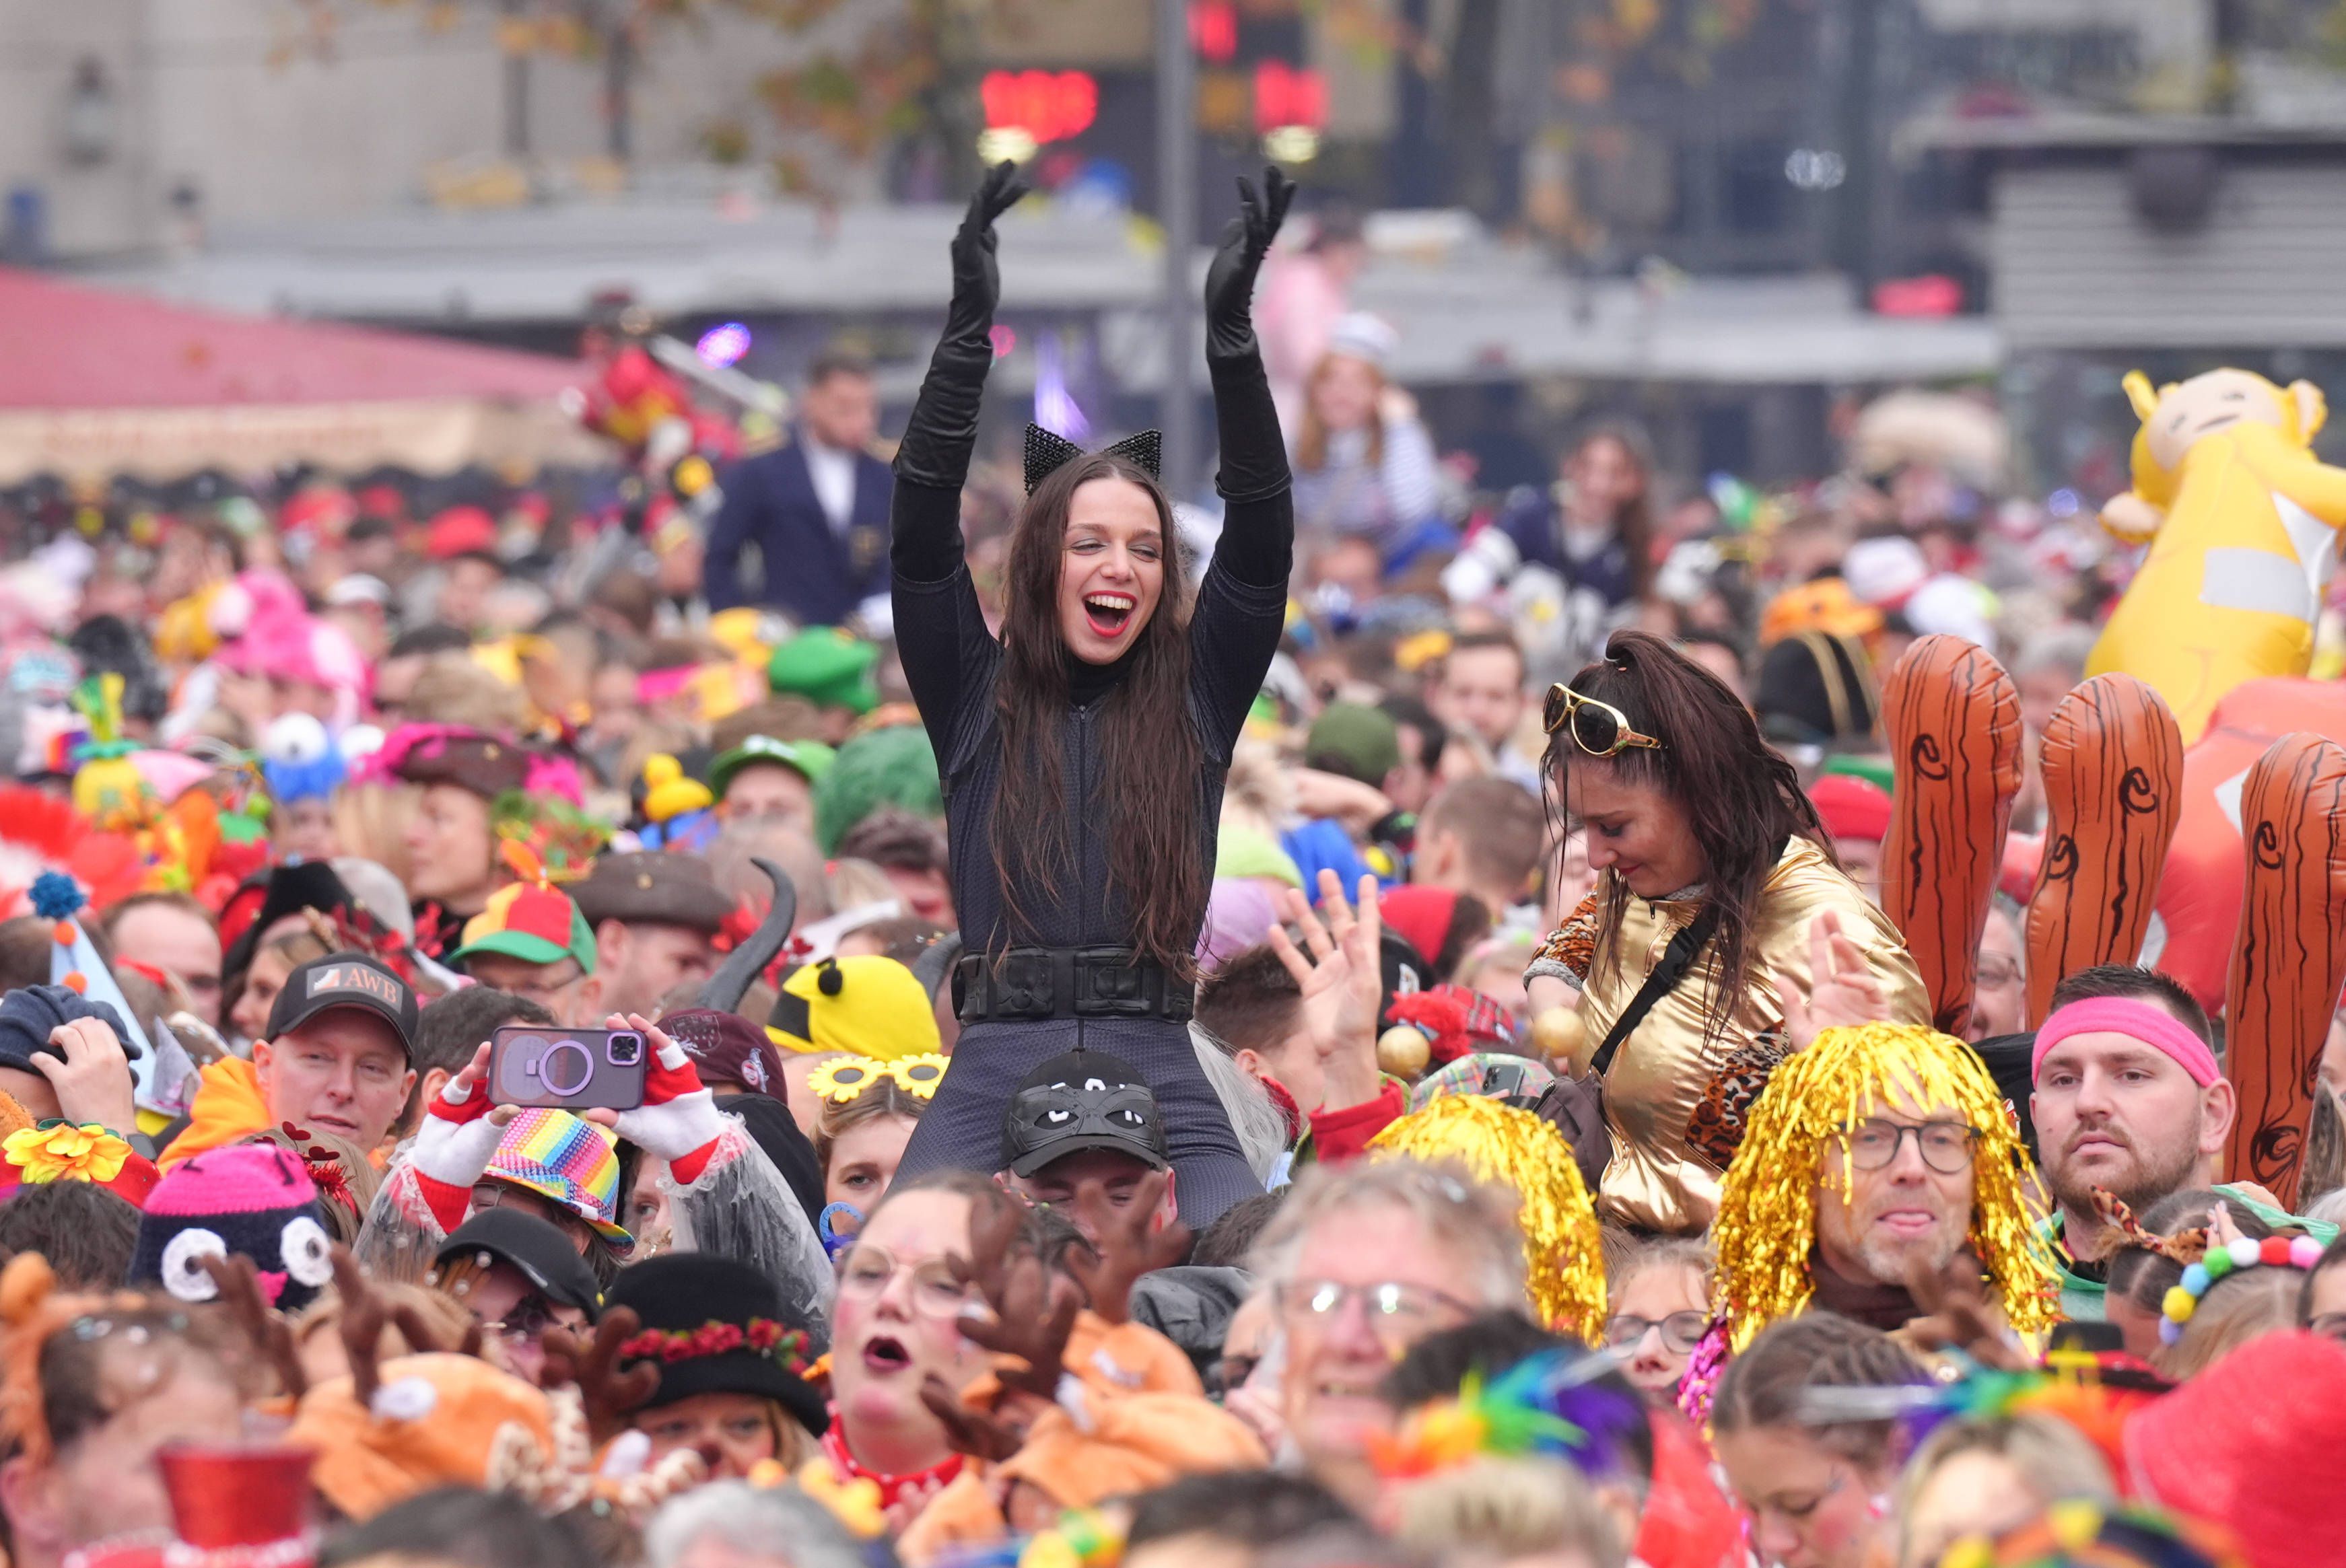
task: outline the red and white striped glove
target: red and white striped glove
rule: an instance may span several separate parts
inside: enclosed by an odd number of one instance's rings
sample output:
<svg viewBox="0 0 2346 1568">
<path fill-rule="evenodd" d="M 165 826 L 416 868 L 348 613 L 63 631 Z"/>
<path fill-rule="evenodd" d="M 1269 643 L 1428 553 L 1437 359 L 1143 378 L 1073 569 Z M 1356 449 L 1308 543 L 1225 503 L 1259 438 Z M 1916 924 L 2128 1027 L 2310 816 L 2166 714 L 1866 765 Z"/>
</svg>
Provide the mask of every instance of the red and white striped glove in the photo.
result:
<svg viewBox="0 0 2346 1568">
<path fill-rule="evenodd" d="M 453 1232 L 464 1223 L 469 1209 L 473 1187 L 482 1179 L 498 1146 L 504 1128 L 489 1120 L 490 1096 L 485 1084 L 469 1069 L 449 1081 L 429 1105 L 408 1160 L 420 1192 L 444 1232 Z"/>
<path fill-rule="evenodd" d="M 644 1033 L 654 1056 L 648 1068 L 645 1105 L 618 1115 L 615 1131 L 621 1137 L 669 1164 L 676 1181 L 688 1185 L 701 1175 L 730 1123 L 714 1105 L 712 1093 L 701 1083 L 691 1056 L 679 1045 L 640 1016 L 610 1016 L 607 1028 L 632 1028 Z"/>
</svg>

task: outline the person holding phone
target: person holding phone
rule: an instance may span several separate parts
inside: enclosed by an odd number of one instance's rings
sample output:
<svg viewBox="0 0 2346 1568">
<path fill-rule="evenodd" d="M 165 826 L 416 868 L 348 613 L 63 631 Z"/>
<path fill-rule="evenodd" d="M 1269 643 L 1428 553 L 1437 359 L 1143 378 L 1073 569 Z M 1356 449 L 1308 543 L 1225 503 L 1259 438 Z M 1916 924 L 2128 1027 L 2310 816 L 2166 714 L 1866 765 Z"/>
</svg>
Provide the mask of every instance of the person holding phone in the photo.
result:
<svg viewBox="0 0 2346 1568">
<path fill-rule="evenodd" d="M 1284 619 L 1294 529 L 1288 463 L 1250 316 L 1253 283 L 1294 190 L 1275 168 L 1260 191 L 1240 180 L 1241 216 L 1226 229 L 1206 279 L 1208 354 L 1219 429 L 1224 525 L 1203 581 L 1192 588 L 1151 434 L 1089 454 L 1037 428 L 1027 433 L 1027 501 L 1011 534 L 1003 636 L 990 630 L 964 559 L 960 498 L 974 443 L 999 286 L 994 221 L 1026 193 L 1007 162 L 988 174 L 952 244 L 954 293 L 948 319 L 895 461 L 892 547 L 894 616 L 903 667 L 944 775 L 954 904 L 971 956 L 963 961 L 963 1029 L 947 1079 L 909 1145 L 899 1174 L 996 1167 L 1005 1107 L 1029 1070 L 1081 1044 L 1115 1053 L 1156 1089 L 1165 1114 L 1184 1218 L 1198 1228 L 1260 1188 L 1187 1034 L 1224 784 L 1235 743 L 1277 648 Z"/>
<path fill-rule="evenodd" d="M 719 1111 L 684 1048 L 639 1014 L 607 1016 L 605 1030 L 640 1036 L 648 1054 L 639 1104 L 589 1110 L 586 1118 L 603 1125 L 665 1171 L 657 1179 L 667 1196 L 674 1251 L 703 1251 L 740 1260 L 773 1282 L 793 1321 L 805 1324 L 819 1350 L 827 1343 L 831 1269 L 811 1220 L 785 1179 L 736 1116 Z M 361 1265 L 382 1278 L 418 1278 L 474 1208 L 474 1190 L 495 1161 L 505 1128 L 520 1113 L 515 1105 L 494 1104 L 491 1044 L 486 1042 L 430 1103 L 421 1128 L 377 1195 L 353 1251 Z"/>
</svg>

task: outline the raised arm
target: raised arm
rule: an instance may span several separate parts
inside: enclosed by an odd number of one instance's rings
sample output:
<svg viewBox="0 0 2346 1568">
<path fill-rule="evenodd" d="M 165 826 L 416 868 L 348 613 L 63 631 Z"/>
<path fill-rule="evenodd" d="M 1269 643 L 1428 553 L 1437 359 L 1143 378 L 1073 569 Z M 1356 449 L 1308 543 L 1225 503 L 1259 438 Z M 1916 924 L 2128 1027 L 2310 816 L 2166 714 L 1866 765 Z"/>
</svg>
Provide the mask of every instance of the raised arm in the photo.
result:
<svg viewBox="0 0 2346 1568">
<path fill-rule="evenodd" d="M 1238 180 L 1242 212 L 1224 230 L 1206 281 L 1207 348 L 1218 425 L 1220 462 L 1216 485 L 1228 508 L 1215 562 L 1239 582 L 1259 587 L 1285 586 L 1291 565 L 1293 523 L 1290 472 L 1275 403 L 1270 394 L 1251 315 L 1252 293 L 1262 260 L 1278 231 L 1297 188 L 1275 167 L 1267 170 L 1260 197 L 1248 179 Z"/>
<path fill-rule="evenodd" d="M 994 356 L 991 333 L 1000 288 L 994 221 L 1027 192 L 1013 164 L 1005 161 L 988 172 L 951 245 L 954 290 L 945 330 L 934 351 L 894 463 L 892 560 L 895 576 L 902 582 L 933 584 L 952 576 L 963 559 L 958 502 L 974 447 L 984 380 Z"/>
</svg>

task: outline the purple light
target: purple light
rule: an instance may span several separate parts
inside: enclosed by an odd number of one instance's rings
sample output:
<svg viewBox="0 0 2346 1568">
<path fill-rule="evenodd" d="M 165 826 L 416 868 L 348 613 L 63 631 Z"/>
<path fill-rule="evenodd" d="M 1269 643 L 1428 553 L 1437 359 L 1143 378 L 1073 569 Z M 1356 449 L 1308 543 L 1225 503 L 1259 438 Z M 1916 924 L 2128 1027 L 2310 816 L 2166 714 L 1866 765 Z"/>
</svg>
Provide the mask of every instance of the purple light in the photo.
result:
<svg viewBox="0 0 2346 1568">
<path fill-rule="evenodd" d="M 694 351 L 705 364 L 717 369 L 729 368 L 740 361 L 751 347 L 752 334 L 744 323 L 733 321 L 720 324 L 710 329 L 699 339 Z"/>
</svg>

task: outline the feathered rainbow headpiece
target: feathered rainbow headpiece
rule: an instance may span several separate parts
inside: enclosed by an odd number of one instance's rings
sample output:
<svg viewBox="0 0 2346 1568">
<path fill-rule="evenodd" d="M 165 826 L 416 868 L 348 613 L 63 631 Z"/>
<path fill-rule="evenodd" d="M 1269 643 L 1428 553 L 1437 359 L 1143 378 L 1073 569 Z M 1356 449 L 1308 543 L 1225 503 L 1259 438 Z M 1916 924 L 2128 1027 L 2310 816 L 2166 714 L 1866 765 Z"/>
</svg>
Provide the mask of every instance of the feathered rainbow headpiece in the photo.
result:
<svg viewBox="0 0 2346 1568">
<path fill-rule="evenodd" d="M 1810 1263 L 1816 1231 L 1815 1196 L 1823 1162 L 1839 1134 L 1896 1098 L 1912 1105 L 1957 1113 L 1975 1132 L 1973 1213 L 1969 1242 L 1992 1282 L 2008 1323 L 2022 1333 L 2042 1331 L 2058 1318 L 2058 1276 L 2047 1246 L 2032 1224 L 2020 1188 L 2026 1158 L 2009 1111 L 1978 1057 L 1961 1041 L 1925 1026 L 1886 1023 L 1829 1029 L 1775 1070 L 1766 1092 L 1754 1105 L 1744 1139 L 1724 1178 L 1713 1234 L 1717 1257 L 1717 1310 L 1729 1323 L 1730 1348 L 1739 1352 L 1768 1324 L 1802 1310 L 1814 1292 Z M 1854 1168 L 1843 1149 L 1843 1178 Z"/>
<path fill-rule="evenodd" d="M 1454 1399 L 1436 1400 L 1411 1412 L 1395 1435 L 1371 1434 L 1370 1456 L 1381 1474 L 1396 1480 L 1423 1477 L 1486 1456 L 1544 1456 L 1566 1460 L 1594 1479 L 1620 1471 L 1627 1458 L 1623 1448 L 1632 1435 L 1648 1431 L 1647 1410 L 1634 1391 L 1596 1380 L 1616 1365 L 1610 1358 L 1565 1345 L 1530 1357 L 1489 1382 L 1471 1372 Z"/>
<path fill-rule="evenodd" d="M 1594 1344 L 1601 1338 L 1606 1298 L 1598 1223 L 1568 1145 L 1556 1127 L 1531 1113 L 1481 1095 L 1452 1095 L 1393 1121 L 1369 1145 L 1379 1155 L 1458 1165 L 1477 1181 L 1502 1183 L 1519 1195 L 1518 1222 L 1529 1267 L 1526 1290 L 1537 1316 L 1544 1324 Z"/>
</svg>

